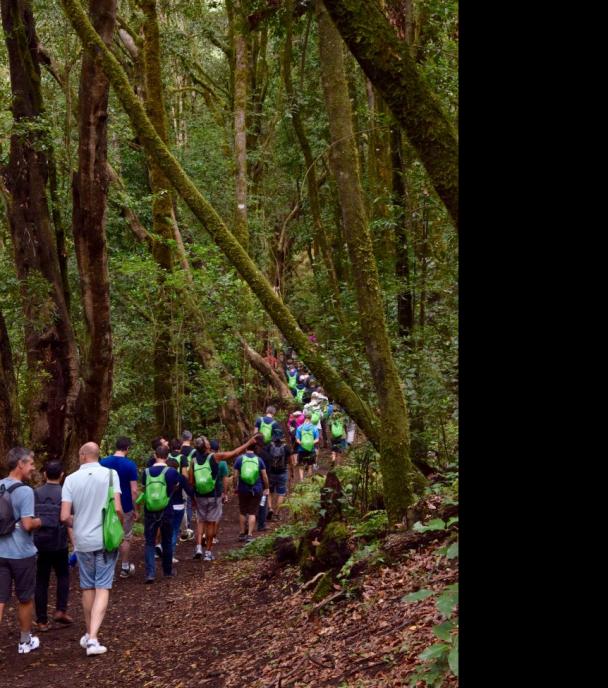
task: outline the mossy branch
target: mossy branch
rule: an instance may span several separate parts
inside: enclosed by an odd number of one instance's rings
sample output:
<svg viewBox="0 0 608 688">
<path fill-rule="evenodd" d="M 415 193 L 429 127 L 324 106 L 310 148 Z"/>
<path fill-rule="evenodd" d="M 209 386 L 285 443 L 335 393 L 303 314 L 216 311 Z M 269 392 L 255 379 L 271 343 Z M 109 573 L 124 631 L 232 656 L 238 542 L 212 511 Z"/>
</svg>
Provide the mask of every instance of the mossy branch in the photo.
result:
<svg viewBox="0 0 608 688">
<path fill-rule="evenodd" d="M 214 209 L 192 182 L 179 163 L 159 137 L 132 89 L 125 72 L 95 31 L 78 0 L 61 0 L 65 14 L 84 46 L 98 52 L 102 66 L 146 152 L 155 160 L 185 202 L 212 238 L 254 293 L 275 324 L 289 342 L 298 352 L 304 362 L 324 385 L 329 394 L 345 408 L 375 446 L 379 446 L 380 436 L 377 419 L 369 407 L 342 378 L 299 327 L 293 315 L 274 291 L 266 278 L 257 267 Z"/>
</svg>

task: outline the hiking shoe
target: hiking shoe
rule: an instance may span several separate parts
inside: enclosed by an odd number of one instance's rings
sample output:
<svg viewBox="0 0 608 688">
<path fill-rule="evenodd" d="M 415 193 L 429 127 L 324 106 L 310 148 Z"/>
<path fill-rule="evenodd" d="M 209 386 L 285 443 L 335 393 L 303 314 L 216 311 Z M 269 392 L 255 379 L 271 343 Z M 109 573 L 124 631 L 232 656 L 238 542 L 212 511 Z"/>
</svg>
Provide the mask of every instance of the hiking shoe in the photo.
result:
<svg viewBox="0 0 608 688">
<path fill-rule="evenodd" d="M 267 514 L 267 520 L 270 521 L 273 519 L 274 510 L 270 509 Z"/>
<path fill-rule="evenodd" d="M 244 542 L 247 538 L 247 533 L 240 533 L 238 537 L 238 541 Z"/>
<path fill-rule="evenodd" d="M 66 612 L 57 610 L 53 617 L 53 621 L 62 624 L 69 624 L 73 623 L 73 618 L 69 616 Z"/>
<path fill-rule="evenodd" d="M 195 549 L 195 552 L 193 556 L 194 559 L 200 559 L 204 556 L 203 555 L 202 545 L 197 545 Z"/>
<path fill-rule="evenodd" d="M 186 540 L 189 541 L 193 540 L 195 536 L 194 532 L 195 531 L 190 528 L 186 529 Z"/>
<path fill-rule="evenodd" d="M 172 563 L 174 564 L 179 563 L 179 560 L 177 558 L 173 557 L 172 559 Z"/>
<path fill-rule="evenodd" d="M 219 544 L 219 539 L 216 537 L 214 537 L 212 541 L 212 544 Z"/>
<path fill-rule="evenodd" d="M 40 644 L 39 637 L 30 635 L 30 640 L 27 642 L 18 644 L 18 654 L 26 654 L 39 648 Z"/>
<path fill-rule="evenodd" d="M 145 584 L 150 584 L 154 583 L 155 579 L 154 577 L 146 577 L 145 582 Z"/>
<path fill-rule="evenodd" d="M 214 561 L 215 559 L 214 555 L 213 554 L 210 550 L 206 550 L 204 556 L 204 561 Z"/>
<path fill-rule="evenodd" d="M 87 656 L 103 654 L 107 652 L 107 647 L 100 644 L 97 640 L 93 641 L 89 640 L 86 647 L 86 652 Z"/>
<path fill-rule="evenodd" d="M 155 557 L 156 559 L 160 559 L 162 556 L 162 545 L 158 544 L 159 545 L 155 545 Z"/>
<path fill-rule="evenodd" d="M 47 621 L 48 622 L 41 623 L 43 622 L 33 622 L 32 625 L 38 632 L 46 632 L 50 630 L 51 628 L 51 623 Z"/>
<path fill-rule="evenodd" d="M 122 567 L 119 575 L 121 579 L 122 578 L 127 578 L 133 574 L 135 570 L 135 566 L 134 564 L 130 564 L 128 568 L 126 568 Z"/>
<path fill-rule="evenodd" d="M 247 543 L 253 542 L 256 539 L 251 535 L 247 535 L 245 541 Z"/>
<path fill-rule="evenodd" d="M 89 639 L 89 634 L 85 633 L 80 639 L 79 643 L 82 648 L 85 649 L 87 648 L 87 644 Z"/>
</svg>

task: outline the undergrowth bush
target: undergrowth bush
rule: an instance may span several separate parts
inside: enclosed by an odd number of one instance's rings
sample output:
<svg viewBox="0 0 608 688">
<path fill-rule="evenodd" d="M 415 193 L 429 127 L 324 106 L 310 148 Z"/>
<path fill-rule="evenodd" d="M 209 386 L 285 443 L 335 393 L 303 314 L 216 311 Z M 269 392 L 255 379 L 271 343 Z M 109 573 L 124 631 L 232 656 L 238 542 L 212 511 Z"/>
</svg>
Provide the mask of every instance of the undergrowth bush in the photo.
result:
<svg viewBox="0 0 608 688">
<path fill-rule="evenodd" d="M 237 561 L 240 560 L 267 556 L 272 553 L 276 539 L 290 537 L 296 539 L 302 536 L 313 524 L 299 521 L 297 522 L 283 525 L 266 535 L 260 537 L 240 548 L 232 550 L 225 555 L 226 559 Z"/>
</svg>

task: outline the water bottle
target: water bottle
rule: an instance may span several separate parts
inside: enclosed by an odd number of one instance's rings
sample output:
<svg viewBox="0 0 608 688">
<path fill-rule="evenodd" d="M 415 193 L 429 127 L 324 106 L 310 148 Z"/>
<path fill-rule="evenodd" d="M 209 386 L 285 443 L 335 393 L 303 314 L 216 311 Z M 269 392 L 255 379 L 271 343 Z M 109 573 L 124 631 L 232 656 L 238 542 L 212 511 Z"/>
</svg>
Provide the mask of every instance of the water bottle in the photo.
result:
<svg viewBox="0 0 608 688">
<path fill-rule="evenodd" d="M 69 560 L 69 565 L 70 567 L 74 567 L 76 565 L 77 561 L 77 556 L 75 552 L 74 552 L 70 555 Z"/>
<path fill-rule="evenodd" d="M 259 507 L 260 506 L 261 508 L 265 507 L 267 499 L 267 495 L 263 495 L 261 499 Z"/>
</svg>

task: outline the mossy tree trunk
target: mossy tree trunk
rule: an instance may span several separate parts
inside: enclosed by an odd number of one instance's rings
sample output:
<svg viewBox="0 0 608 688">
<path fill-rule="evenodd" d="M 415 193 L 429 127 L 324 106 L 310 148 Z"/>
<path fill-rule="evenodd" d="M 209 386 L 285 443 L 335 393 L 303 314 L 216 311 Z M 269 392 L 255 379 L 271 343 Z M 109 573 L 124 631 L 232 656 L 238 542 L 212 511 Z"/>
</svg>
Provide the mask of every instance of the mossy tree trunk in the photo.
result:
<svg viewBox="0 0 608 688">
<path fill-rule="evenodd" d="M 107 168 L 107 131 L 109 82 L 94 51 L 86 50 L 83 55 L 80 81 L 78 122 L 79 127 L 78 168 L 72 179 L 73 204 L 72 225 L 78 267 L 86 332 L 81 361 L 82 385 L 78 401 L 76 431 L 72 451 L 88 440 L 100 443 L 109 419 L 112 391 L 113 368 L 108 261 L 106 238 L 106 215 L 109 180 Z M 89 11 L 92 23 L 106 44 L 111 44 L 116 18 L 116 0 L 90 0 Z"/>
<path fill-rule="evenodd" d="M 344 64 L 343 43 L 321 0 L 317 0 L 321 77 L 328 116 L 331 139 L 330 165 L 336 182 L 350 259 L 357 276 L 355 284 L 362 335 L 379 404 L 381 421 L 380 460 L 387 511 L 392 522 L 402 518 L 413 499 L 411 483 L 412 466 L 409 455 L 409 433 L 407 409 L 398 373 L 393 359 L 386 325 L 378 272 L 364 206 L 363 191 L 358 172 L 359 166 L 352 124 L 352 115 Z"/>
<path fill-rule="evenodd" d="M 0 310 L 0 477 L 5 477 L 7 472 L 5 464 L 6 455 L 10 448 L 16 445 L 19 435 L 19 409 L 17 395 L 17 388 L 14 370 L 11 345 L 4 317 Z"/>
<path fill-rule="evenodd" d="M 375 0 L 326 0 L 325 5 L 344 41 L 384 100 L 403 129 L 426 169 L 439 198 L 443 201 L 454 224 L 458 229 L 458 148 L 456 132 L 417 66 L 407 43 L 401 40 Z"/>
<path fill-rule="evenodd" d="M 116 59 L 103 43 L 92 27 L 78 0 L 61 0 L 64 11 L 84 45 L 94 45 L 98 47 L 105 71 L 142 144 L 149 155 L 154 158 L 185 202 L 233 266 L 258 298 L 261 304 L 280 331 L 331 396 L 342 405 L 376 447 L 380 446 L 380 432 L 376 416 L 369 407 L 343 379 L 339 373 L 328 361 L 318 348 L 312 344 L 298 325 L 293 315 L 273 289 L 268 281 L 214 209 L 195 186 L 189 177 L 158 135 L 140 103 L 134 94 L 125 73 Z"/>
<path fill-rule="evenodd" d="M 37 38 L 31 4 L 28 0 L 1 0 L 2 21 L 8 56 L 12 97 L 11 109 L 15 126 L 11 135 L 8 165 L 2 170 L 8 197 L 8 222 L 13 243 L 16 272 L 19 281 L 25 319 L 25 342 L 28 373 L 27 425 L 30 431 L 27 441 L 37 454 L 37 460 L 65 458 L 66 440 L 73 434 L 75 407 L 80 385 L 78 351 L 64 293 L 63 284 L 47 200 L 48 162 L 45 149 L 48 142 L 42 97 Z"/>
<path fill-rule="evenodd" d="M 174 262 L 171 243 L 174 239 L 174 214 L 171 184 L 153 157 L 147 156 L 150 184 L 154 196 L 152 206 L 153 236 L 152 253 L 159 270 L 159 283 L 158 322 L 160 326 L 154 334 L 154 385 L 156 429 L 158 433 L 167 437 L 174 432 L 178 425 L 172 380 L 175 371 L 176 353 L 172 340 L 170 290 L 165 287 L 165 280 L 172 271 Z M 160 46 L 160 33 L 155 0 L 138 0 L 144 14 L 143 32 L 144 36 L 143 47 L 144 103 L 149 118 L 164 144 L 169 140 L 162 81 Z"/>
<path fill-rule="evenodd" d="M 285 11 L 286 33 L 283 60 L 283 78 L 293 127 L 304 157 L 308 195 L 313 223 L 313 238 L 315 247 L 319 247 L 323 263 L 325 267 L 333 297 L 335 311 L 340 321 L 344 324 L 344 318 L 340 304 L 340 294 L 338 281 L 325 228 L 322 221 L 318 179 L 316 172 L 316 165 L 310 144 L 303 125 L 297 95 L 294 89 L 291 71 L 292 67 L 292 48 L 293 0 L 286 0 Z"/>
</svg>

